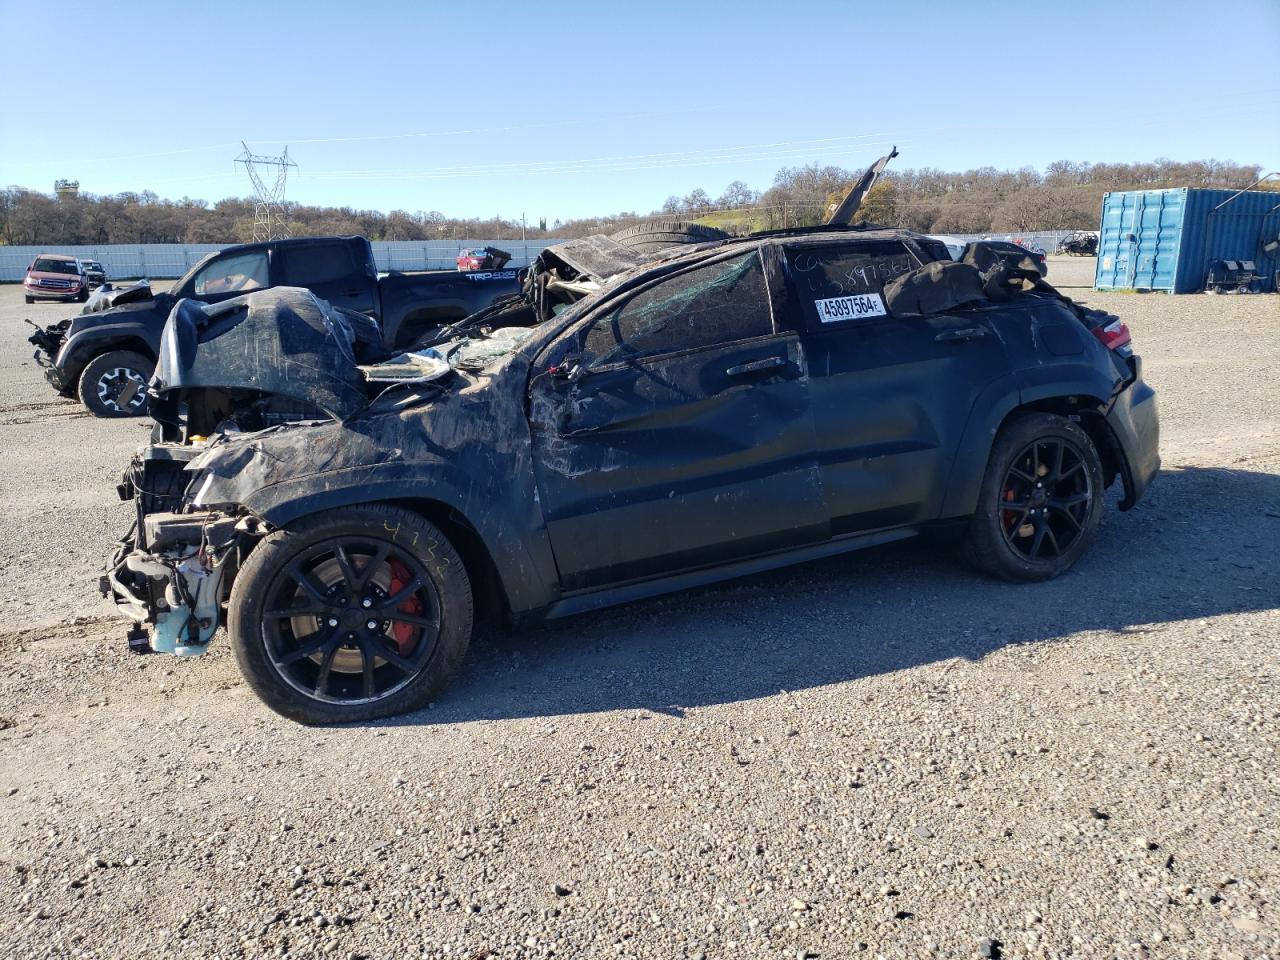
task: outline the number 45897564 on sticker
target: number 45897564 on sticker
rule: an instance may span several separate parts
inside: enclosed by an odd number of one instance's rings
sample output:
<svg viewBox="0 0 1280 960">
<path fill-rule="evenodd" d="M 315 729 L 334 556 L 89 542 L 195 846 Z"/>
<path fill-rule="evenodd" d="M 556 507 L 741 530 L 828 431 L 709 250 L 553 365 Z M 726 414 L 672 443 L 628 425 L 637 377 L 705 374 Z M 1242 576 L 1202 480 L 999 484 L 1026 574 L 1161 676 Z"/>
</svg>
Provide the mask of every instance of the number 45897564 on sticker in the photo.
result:
<svg viewBox="0 0 1280 960">
<path fill-rule="evenodd" d="M 818 300 L 815 303 L 821 322 L 826 323 L 873 316 L 886 316 L 886 309 L 880 294 L 870 293 Z"/>
</svg>

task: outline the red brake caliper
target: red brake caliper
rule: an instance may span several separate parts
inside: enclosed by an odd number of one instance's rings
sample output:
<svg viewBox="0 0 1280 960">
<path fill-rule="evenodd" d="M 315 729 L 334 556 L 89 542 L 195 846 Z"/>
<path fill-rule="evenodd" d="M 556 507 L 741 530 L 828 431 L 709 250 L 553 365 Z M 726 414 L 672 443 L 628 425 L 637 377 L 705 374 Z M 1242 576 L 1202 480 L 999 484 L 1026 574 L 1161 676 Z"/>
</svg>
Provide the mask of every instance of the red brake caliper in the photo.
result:
<svg viewBox="0 0 1280 960">
<path fill-rule="evenodd" d="M 418 628 L 409 623 L 393 622 L 392 631 L 401 653 L 407 655 L 412 650 L 415 633 Z M 399 560 L 391 559 L 389 563 L 391 576 L 389 594 L 394 595 L 411 582 L 413 578 L 408 569 Z M 421 616 L 423 612 L 423 605 L 420 597 L 415 593 L 395 609 L 408 615 Z"/>
<path fill-rule="evenodd" d="M 1002 510 L 1001 513 L 1003 524 L 1006 530 L 1011 529 L 1012 524 L 1016 516 L 1015 510 Z M 1003 498 L 1006 502 L 1015 500 L 1015 491 L 1011 487 L 1005 490 Z"/>
</svg>

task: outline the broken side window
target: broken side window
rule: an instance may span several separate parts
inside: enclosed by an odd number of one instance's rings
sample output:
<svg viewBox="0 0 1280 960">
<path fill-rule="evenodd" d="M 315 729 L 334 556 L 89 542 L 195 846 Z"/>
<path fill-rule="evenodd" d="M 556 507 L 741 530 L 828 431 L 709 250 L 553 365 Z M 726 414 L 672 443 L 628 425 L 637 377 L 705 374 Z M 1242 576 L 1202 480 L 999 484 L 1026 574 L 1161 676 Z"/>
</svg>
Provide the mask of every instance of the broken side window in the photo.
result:
<svg viewBox="0 0 1280 960">
<path fill-rule="evenodd" d="M 763 270 L 757 251 L 747 255 L 706 265 L 669 278 L 629 298 L 626 302 L 597 319 L 583 337 L 584 360 L 594 365 L 675 352 L 771 334 L 773 330 Z"/>
<path fill-rule="evenodd" d="M 786 250 L 788 271 L 807 329 L 819 329 L 834 324 L 856 321 L 887 315 L 883 294 L 886 284 L 921 265 L 900 241 L 879 241 L 828 246 L 808 246 Z"/>
</svg>

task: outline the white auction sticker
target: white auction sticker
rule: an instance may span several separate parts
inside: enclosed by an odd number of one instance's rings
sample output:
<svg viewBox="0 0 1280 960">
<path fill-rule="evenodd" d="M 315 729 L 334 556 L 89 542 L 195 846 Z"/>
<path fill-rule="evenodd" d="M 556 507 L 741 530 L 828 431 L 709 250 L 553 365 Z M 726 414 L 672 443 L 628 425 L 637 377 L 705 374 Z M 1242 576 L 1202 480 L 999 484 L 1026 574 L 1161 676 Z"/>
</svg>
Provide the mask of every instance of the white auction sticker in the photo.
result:
<svg viewBox="0 0 1280 960">
<path fill-rule="evenodd" d="M 835 322 L 866 317 L 888 315 L 880 294 L 870 293 L 814 301 L 820 320 L 824 323 Z"/>
</svg>

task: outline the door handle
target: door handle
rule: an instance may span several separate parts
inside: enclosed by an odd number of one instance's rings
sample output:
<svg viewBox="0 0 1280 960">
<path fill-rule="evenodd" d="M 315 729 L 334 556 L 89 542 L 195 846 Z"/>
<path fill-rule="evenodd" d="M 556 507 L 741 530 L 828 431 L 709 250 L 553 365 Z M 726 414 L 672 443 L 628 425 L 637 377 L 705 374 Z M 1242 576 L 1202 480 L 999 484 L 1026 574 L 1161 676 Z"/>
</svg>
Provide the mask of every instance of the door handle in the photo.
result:
<svg viewBox="0 0 1280 960">
<path fill-rule="evenodd" d="M 949 330 L 938 334 L 934 338 L 936 342 L 947 342 L 977 339 L 987 336 L 987 331 L 985 328 L 976 327 L 954 330 Z"/>
<path fill-rule="evenodd" d="M 788 362 L 785 358 L 775 356 L 728 367 L 724 372 L 728 377 L 737 377 L 785 367 Z"/>
</svg>

